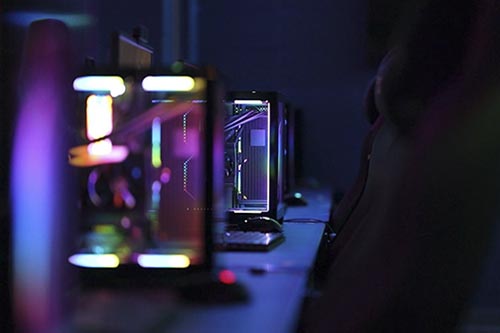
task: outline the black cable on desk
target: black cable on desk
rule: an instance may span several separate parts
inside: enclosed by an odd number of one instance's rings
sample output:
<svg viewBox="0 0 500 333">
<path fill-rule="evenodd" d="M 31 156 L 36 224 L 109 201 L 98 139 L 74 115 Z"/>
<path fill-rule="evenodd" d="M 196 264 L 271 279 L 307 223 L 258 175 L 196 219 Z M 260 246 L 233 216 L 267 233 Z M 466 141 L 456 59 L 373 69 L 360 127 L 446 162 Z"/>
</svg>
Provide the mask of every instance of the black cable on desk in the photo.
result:
<svg viewBox="0 0 500 333">
<path fill-rule="evenodd" d="M 291 219 L 287 219 L 283 221 L 285 222 L 290 223 L 321 223 L 325 225 L 326 229 L 328 229 L 325 233 L 327 236 L 328 242 L 332 242 L 335 239 L 336 235 L 331 225 L 326 221 L 320 220 L 321 219 L 309 218 L 295 218 Z"/>
<path fill-rule="evenodd" d="M 294 223 L 299 222 L 308 222 L 325 223 L 325 224 L 328 222 L 323 220 L 314 218 L 293 218 L 291 219 L 287 219 L 283 221 L 286 222 L 290 222 Z"/>
</svg>

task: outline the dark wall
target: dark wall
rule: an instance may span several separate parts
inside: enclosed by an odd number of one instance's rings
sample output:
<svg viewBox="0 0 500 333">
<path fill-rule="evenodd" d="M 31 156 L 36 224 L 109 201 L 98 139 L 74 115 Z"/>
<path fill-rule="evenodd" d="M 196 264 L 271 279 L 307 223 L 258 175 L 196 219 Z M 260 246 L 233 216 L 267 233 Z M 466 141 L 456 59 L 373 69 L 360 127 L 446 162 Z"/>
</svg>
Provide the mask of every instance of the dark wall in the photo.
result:
<svg viewBox="0 0 500 333">
<path fill-rule="evenodd" d="M 303 178 L 316 180 L 325 185 L 332 184 L 339 188 L 347 188 L 352 182 L 357 172 L 361 140 L 368 127 L 362 113 L 362 98 L 367 85 L 374 72 L 377 60 L 383 50 L 388 27 L 395 19 L 397 9 L 392 0 L 313 1 L 291 0 L 269 1 L 265 0 L 241 1 L 217 0 L 213 1 L 189 0 L 195 5 L 198 30 L 194 38 L 184 42 L 198 53 L 191 56 L 200 63 L 215 65 L 223 74 L 228 88 L 232 90 L 246 89 L 277 90 L 284 94 L 300 114 L 299 132 L 301 136 L 300 164 Z M 109 63 L 110 39 L 111 33 L 116 30 L 128 32 L 136 25 L 144 25 L 148 28 L 150 44 L 155 48 L 155 65 L 161 64 L 163 47 L 165 43 L 164 0 L 148 1 L 147 6 L 131 0 L 122 2 L 89 0 L 75 1 L 52 0 L 42 3 L 27 0 L 22 2 L 12 1 L 4 8 L 10 10 L 33 9 L 76 12 L 89 15 L 93 20 L 89 26 L 72 29 L 75 46 L 75 63 L 82 63 L 86 56 L 94 57 L 99 65 Z M 16 27 L 9 37 L 14 49 L 21 45 L 23 27 Z M 9 116 L 4 112 L 2 116 L 4 146 L 8 146 Z M 12 55 L 14 67 L 17 60 Z"/>
<path fill-rule="evenodd" d="M 214 1 L 199 1 L 199 62 L 215 65 L 226 78 L 227 87 L 232 90 L 246 89 L 267 90 L 276 90 L 284 94 L 295 108 L 300 109 L 302 121 L 300 127 L 302 150 L 299 154 L 303 165 L 303 177 L 315 179 L 324 185 L 332 184 L 340 188 L 349 187 L 357 171 L 361 140 L 368 126 L 362 115 L 362 97 L 373 71 L 366 58 L 366 0 L 340 1 L 304 1 L 300 0 L 278 1 L 259 0 L 242 2 L 218 0 Z"/>
<path fill-rule="evenodd" d="M 372 14 L 378 10 L 383 14 L 385 6 L 373 5 L 373 1 L 364 0 L 342 1 L 268 1 L 264 0 L 242 1 L 217 0 L 213 1 L 189 0 L 197 6 L 198 31 L 196 39 L 185 42 L 198 53 L 193 58 L 203 64 L 209 63 L 216 66 L 224 75 L 229 89 L 244 89 L 277 90 L 284 94 L 301 115 L 300 129 L 302 150 L 300 156 L 304 178 L 312 178 L 324 184 L 333 184 L 341 188 L 348 187 L 356 175 L 361 141 L 367 126 L 362 114 L 362 98 L 368 82 L 373 74 L 375 62 L 367 46 L 373 48 L 373 29 L 368 29 L 368 24 L 375 21 Z M 73 11 L 90 15 L 94 21 L 90 26 L 73 30 L 76 52 L 75 61 L 83 63 L 85 56 L 94 57 L 98 65 L 109 62 L 110 35 L 115 30 L 130 32 L 134 26 L 142 24 L 148 28 L 150 44 L 155 48 L 155 64 L 159 65 L 163 57 L 162 53 L 165 40 L 162 0 L 148 1 L 147 7 L 135 1 L 75 1 L 51 0 L 35 6 L 36 1 L 23 1 L 24 7 Z M 376 42 L 383 37 L 378 34 Z"/>
<path fill-rule="evenodd" d="M 154 62 L 159 65 L 162 57 L 162 18 L 163 14 L 162 7 L 162 0 L 148 0 L 146 5 L 136 1 L 100 1 L 98 11 L 96 15 L 99 31 L 96 37 L 100 47 L 97 56 L 102 62 L 110 61 L 110 55 L 111 35 L 114 31 L 118 31 L 131 34 L 133 28 L 140 25 L 144 26 L 147 30 L 148 43 L 154 48 Z M 104 45 L 108 45 L 108 47 L 101 47 Z"/>
</svg>

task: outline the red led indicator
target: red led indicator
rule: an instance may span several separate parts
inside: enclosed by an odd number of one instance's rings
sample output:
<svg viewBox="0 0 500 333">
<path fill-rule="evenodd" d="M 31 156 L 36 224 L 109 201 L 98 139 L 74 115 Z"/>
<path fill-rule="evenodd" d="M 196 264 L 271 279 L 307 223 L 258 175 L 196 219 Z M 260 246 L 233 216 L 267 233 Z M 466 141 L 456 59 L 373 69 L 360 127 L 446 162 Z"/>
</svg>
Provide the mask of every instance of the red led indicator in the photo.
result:
<svg viewBox="0 0 500 333">
<path fill-rule="evenodd" d="M 222 270 L 221 272 L 220 270 L 218 277 L 219 277 L 219 281 L 225 284 L 234 284 L 236 281 L 236 276 L 232 271 L 228 270 Z"/>
</svg>

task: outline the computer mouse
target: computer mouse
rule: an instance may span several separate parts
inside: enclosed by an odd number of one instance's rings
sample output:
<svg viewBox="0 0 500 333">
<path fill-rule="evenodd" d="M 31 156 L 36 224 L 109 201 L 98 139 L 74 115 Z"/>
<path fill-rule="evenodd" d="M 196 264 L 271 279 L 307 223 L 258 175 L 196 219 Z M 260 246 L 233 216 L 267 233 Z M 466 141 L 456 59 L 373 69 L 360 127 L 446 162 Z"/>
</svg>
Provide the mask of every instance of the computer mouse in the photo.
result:
<svg viewBox="0 0 500 333">
<path fill-rule="evenodd" d="M 240 226 L 240 229 L 244 231 L 257 231 L 266 233 L 271 232 L 281 232 L 283 231 L 281 223 L 274 219 L 266 216 L 257 216 L 246 218 Z"/>
</svg>

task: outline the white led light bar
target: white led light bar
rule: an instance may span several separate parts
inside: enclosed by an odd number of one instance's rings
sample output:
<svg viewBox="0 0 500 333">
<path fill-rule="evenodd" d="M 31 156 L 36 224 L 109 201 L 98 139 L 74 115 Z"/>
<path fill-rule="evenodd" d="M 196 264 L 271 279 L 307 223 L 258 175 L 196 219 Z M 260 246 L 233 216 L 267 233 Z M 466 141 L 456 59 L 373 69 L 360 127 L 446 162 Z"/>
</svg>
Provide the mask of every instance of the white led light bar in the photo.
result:
<svg viewBox="0 0 500 333">
<path fill-rule="evenodd" d="M 148 268 L 187 268 L 190 264 L 190 259 L 186 255 L 174 254 L 140 254 L 137 259 L 138 263 L 141 267 Z"/>
<path fill-rule="evenodd" d="M 115 268 L 119 266 L 120 262 L 119 258 L 114 254 L 101 254 L 83 253 L 75 254 L 71 256 L 68 260 L 70 263 L 76 266 L 90 268 Z"/>
<path fill-rule="evenodd" d="M 79 91 L 94 92 L 101 91 L 108 92 L 113 97 L 117 97 L 125 93 L 126 89 L 124 82 L 122 78 L 118 76 L 84 76 L 76 78 L 73 82 L 73 87 L 75 91 Z"/>
<path fill-rule="evenodd" d="M 267 101 L 257 100 L 234 100 L 233 103 L 235 104 L 252 105 L 262 105 L 267 103 Z"/>
<path fill-rule="evenodd" d="M 169 92 L 167 91 L 175 92 L 190 91 L 194 89 L 195 85 L 195 81 L 192 77 L 186 76 L 146 76 L 142 82 L 142 86 L 145 91 L 153 91 L 162 92 L 162 91 Z"/>
</svg>

